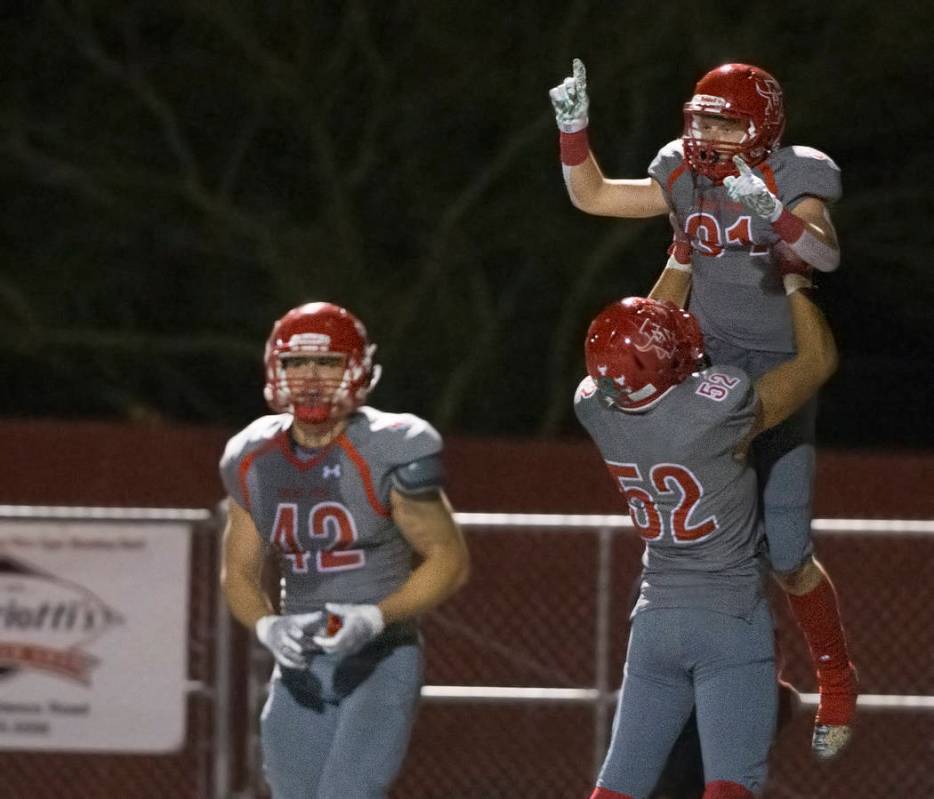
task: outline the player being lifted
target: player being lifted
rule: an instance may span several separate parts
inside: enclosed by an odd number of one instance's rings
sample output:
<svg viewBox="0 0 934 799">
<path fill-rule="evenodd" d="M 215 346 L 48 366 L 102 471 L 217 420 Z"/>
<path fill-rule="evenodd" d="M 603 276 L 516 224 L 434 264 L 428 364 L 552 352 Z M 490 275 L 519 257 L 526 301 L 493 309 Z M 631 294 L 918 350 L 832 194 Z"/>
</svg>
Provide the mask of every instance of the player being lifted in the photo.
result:
<svg viewBox="0 0 934 799">
<path fill-rule="evenodd" d="M 444 494 L 440 436 L 427 422 L 410 414 L 385 413 L 363 404 L 380 373 L 364 326 L 345 309 L 325 302 L 295 307 L 275 323 L 265 349 L 266 399 L 275 415 L 261 416 L 229 441 L 221 461 L 221 476 L 229 495 L 221 580 L 230 610 L 272 653 L 276 662 L 261 723 L 264 769 L 275 799 L 377 799 L 386 796 L 405 755 L 421 685 L 423 666 L 417 618 L 459 589 L 467 578 L 470 559 Z M 262 564 L 268 551 L 277 552 L 281 571 L 281 611 L 276 614 L 261 585 Z"/>
<path fill-rule="evenodd" d="M 795 354 L 790 315 L 775 262 L 802 266 L 799 284 L 809 286 L 808 270 L 832 271 L 839 263 L 839 248 L 826 205 L 840 197 L 840 172 L 832 160 L 816 149 L 779 144 L 785 125 L 782 91 L 777 81 L 760 67 L 727 63 L 701 77 L 684 109 L 683 137 L 664 145 L 650 165 L 648 178 L 627 180 L 606 179 L 588 145 L 588 101 L 585 66 L 575 58 L 572 75 L 550 91 L 560 133 L 560 152 L 567 189 L 573 205 L 590 214 L 629 218 L 669 215 L 675 234 L 685 242 L 672 253 L 665 272 L 679 271 L 692 275 L 689 309 L 701 325 L 710 362 L 741 367 L 755 379 Z M 756 439 L 752 452 L 759 479 L 771 564 L 811 650 L 820 696 L 812 745 L 819 758 L 833 757 L 848 742 L 857 693 L 856 675 L 848 654 L 834 587 L 824 569 L 814 557 L 810 531 L 815 456 L 814 433 L 817 401 L 813 399 L 789 420 Z"/>
<path fill-rule="evenodd" d="M 797 273 L 786 278 L 797 346 L 796 354 L 754 381 L 741 368 L 719 364 L 703 369 L 703 337 L 695 319 L 670 302 L 631 297 L 607 306 L 591 323 L 584 346 L 588 373 L 575 394 L 575 412 L 598 448 L 620 490 L 625 494 L 635 527 L 645 541 L 640 597 L 634 609 L 625 669 L 609 748 L 591 799 L 640 799 L 648 795 L 691 711 L 695 707 L 704 774 L 704 799 L 751 799 L 764 789 L 768 755 L 776 724 L 777 697 L 772 620 L 764 590 L 763 527 L 755 471 L 745 456 L 749 441 L 799 408 L 836 369 L 836 347 L 822 314 L 798 286 Z M 663 276 L 652 292 L 653 297 L 675 298 L 683 274 Z"/>
</svg>

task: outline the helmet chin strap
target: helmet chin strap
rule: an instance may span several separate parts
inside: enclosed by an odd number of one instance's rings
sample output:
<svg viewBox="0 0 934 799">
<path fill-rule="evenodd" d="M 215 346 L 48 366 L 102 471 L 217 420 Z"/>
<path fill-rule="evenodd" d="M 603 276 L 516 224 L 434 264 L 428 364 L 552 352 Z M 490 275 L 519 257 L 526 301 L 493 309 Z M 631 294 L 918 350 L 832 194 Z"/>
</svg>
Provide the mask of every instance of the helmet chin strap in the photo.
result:
<svg viewBox="0 0 934 799">
<path fill-rule="evenodd" d="M 321 424 L 327 422 L 331 417 L 332 409 L 330 403 L 326 404 L 306 405 L 293 405 L 292 411 L 295 418 L 300 422 L 307 424 Z"/>
</svg>

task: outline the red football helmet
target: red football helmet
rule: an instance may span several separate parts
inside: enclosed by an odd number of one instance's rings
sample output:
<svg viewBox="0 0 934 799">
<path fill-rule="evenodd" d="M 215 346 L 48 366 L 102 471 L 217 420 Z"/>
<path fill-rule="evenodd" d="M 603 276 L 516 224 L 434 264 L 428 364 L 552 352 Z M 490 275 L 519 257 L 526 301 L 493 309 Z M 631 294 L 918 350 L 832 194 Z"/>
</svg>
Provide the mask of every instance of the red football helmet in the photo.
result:
<svg viewBox="0 0 934 799">
<path fill-rule="evenodd" d="M 364 403 L 367 395 L 379 379 L 380 367 L 372 362 L 377 345 L 369 342 L 364 324 L 344 308 L 326 302 L 314 302 L 293 308 L 274 324 L 265 348 L 266 383 L 263 394 L 271 409 L 277 413 L 292 412 L 300 421 L 317 424 L 347 415 Z M 288 374 L 282 362 L 291 357 L 328 354 L 343 356 L 343 375 L 336 379 L 327 379 L 319 375 L 299 377 Z"/>
<path fill-rule="evenodd" d="M 590 324 L 585 343 L 585 355 L 587 370 L 599 391 L 622 409 L 630 411 L 645 410 L 660 399 L 667 391 L 700 367 L 703 356 L 703 338 L 698 324 L 692 315 L 669 302 L 629 296 L 604 308 Z"/>
<path fill-rule="evenodd" d="M 720 180 L 731 174 L 738 174 L 731 156 L 738 154 L 751 166 L 760 163 L 779 147 L 785 124 L 782 89 L 777 80 L 767 72 L 755 66 L 743 64 L 726 64 L 707 73 L 696 84 L 693 97 L 684 105 L 684 130 L 682 138 L 685 158 L 695 171 L 714 180 Z M 698 136 L 694 123 L 694 114 L 715 116 L 745 121 L 746 130 L 744 139 L 739 143 L 708 140 Z"/>
</svg>

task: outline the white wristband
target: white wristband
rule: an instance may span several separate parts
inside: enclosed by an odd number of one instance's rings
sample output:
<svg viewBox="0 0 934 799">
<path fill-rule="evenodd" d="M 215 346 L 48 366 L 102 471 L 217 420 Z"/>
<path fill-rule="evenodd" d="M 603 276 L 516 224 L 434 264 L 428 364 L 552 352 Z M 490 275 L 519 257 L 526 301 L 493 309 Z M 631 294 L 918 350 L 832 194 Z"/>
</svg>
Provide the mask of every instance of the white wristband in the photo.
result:
<svg viewBox="0 0 934 799">
<path fill-rule="evenodd" d="M 813 284 L 810 278 L 799 273 L 789 273 L 782 276 L 786 295 L 790 295 L 799 290 L 812 288 Z"/>
<path fill-rule="evenodd" d="M 677 260 L 674 255 L 671 255 L 668 260 L 665 266 L 666 269 L 672 269 L 690 274 L 692 271 L 692 261 L 684 264 Z"/>
</svg>

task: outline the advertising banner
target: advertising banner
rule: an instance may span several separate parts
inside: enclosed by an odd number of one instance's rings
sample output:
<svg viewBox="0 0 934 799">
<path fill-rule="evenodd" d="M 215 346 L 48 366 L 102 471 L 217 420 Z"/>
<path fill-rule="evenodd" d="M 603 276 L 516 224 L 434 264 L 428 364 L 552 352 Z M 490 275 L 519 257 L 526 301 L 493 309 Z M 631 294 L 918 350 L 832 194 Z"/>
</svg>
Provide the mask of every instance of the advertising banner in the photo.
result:
<svg viewBox="0 0 934 799">
<path fill-rule="evenodd" d="M 0 520 L 0 749 L 117 752 L 168 752 L 182 748 L 185 735 L 188 645 L 189 568 L 191 524 L 182 523 L 78 520 L 74 521 Z"/>
</svg>

